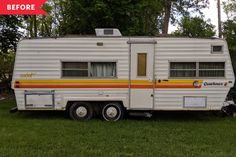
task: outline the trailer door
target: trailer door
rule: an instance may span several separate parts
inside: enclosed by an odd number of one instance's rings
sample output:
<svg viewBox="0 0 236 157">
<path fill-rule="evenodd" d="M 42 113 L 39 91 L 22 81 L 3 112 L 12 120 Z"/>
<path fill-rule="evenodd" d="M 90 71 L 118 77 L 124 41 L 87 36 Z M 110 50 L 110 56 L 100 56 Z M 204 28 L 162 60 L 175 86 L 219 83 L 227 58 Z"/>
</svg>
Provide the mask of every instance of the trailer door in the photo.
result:
<svg viewBox="0 0 236 157">
<path fill-rule="evenodd" d="M 130 101 L 129 106 L 130 104 L 130 109 L 141 109 L 139 110 L 151 109 L 153 108 L 154 98 L 154 77 L 153 73 L 154 67 L 154 54 L 155 42 L 153 41 L 145 42 L 147 41 L 131 41 L 131 39 L 128 43 L 130 44 L 130 72 L 129 89 Z"/>
</svg>

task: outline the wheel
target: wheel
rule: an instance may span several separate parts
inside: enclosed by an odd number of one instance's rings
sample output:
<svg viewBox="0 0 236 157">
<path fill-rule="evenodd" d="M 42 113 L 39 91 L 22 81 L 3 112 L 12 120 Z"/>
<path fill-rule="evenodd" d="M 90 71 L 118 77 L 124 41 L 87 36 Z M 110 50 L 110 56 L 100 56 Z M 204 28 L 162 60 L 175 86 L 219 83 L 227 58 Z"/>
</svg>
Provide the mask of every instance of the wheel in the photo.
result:
<svg viewBox="0 0 236 157">
<path fill-rule="evenodd" d="M 92 118 L 93 114 L 93 109 L 91 105 L 92 104 L 90 104 L 86 102 L 76 102 L 74 103 L 73 103 L 71 107 L 69 109 L 69 113 L 70 117 L 74 120 L 88 120 Z"/>
<path fill-rule="evenodd" d="M 233 116 L 233 111 L 234 113 L 233 106 L 231 105 L 227 106 L 223 106 L 221 110 L 225 115 L 229 116 Z"/>
<path fill-rule="evenodd" d="M 220 110 L 221 111 L 213 111 L 213 114 L 218 117 L 223 117 L 227 116 L 225 113 Z"/>
<path fill-rule="evenodd" d="M 104 120 L 109 121 L 116 121 L 122 119 L 124 115 L 124 110 L 122 106 L 121 107 L 120 103 L 114 102 L 113 102 L 106 104 L 102 109 L 102 116 Z"/>
</svg>

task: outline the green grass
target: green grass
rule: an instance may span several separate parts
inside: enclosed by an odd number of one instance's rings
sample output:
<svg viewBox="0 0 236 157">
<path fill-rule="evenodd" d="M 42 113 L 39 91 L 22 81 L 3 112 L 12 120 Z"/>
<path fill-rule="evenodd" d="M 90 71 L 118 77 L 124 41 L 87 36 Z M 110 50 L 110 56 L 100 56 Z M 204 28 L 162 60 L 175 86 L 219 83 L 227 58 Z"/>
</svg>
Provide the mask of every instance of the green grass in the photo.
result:
<svg viewBox="0 0 236 157">
<path fill-rule="evenodd" d="M 236 157 L 236 119 L 229 117 L 223 118 L 214 116 L 208 113 L 161 113 L 150 119 L 142 118 L 131 118 L 116 122 L 107 122 L 97 119 L 85 122 L 79 122 L 70 120 L 64 113 L 52 112 L 28 113 L 18 113 L 10 114 L 9 109 L 15 105 L 15 101 L 11 99 L 0 101 L 0 157 L 84 157 L 107 156 L 111 157 L 124 156 L 130 157 L 134 156 L 177 157 Z"/>
</svg>

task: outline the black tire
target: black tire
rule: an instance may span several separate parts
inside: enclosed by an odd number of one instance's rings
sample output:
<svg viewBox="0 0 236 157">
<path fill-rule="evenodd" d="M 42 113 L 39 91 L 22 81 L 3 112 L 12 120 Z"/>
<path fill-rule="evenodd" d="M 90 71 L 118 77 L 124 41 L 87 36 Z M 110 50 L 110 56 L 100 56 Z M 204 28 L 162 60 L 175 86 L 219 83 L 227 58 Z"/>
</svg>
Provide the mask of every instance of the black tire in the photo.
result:
<svg viewBox="0 0 236 157">
<path fill-rule="evenodd" d="M 69 109 L 69 114 L 71 118 L 71 119 L 76 120 L 90 120 L 93 116 L 93 109 L 90 103 L 84 102 L 77 102 L 73 103 Z"/>
<path fill-rule="evenodd" d="M 121 105 L 120 103 L 115 102 L 111 102 L 106 104 L 105 104 L 102 109 L 102 116 L 104 120 L 109 121 L 117 121 L 123 118 L 124 114 L 124 109 Z"/>
<path fill-rule="evenodd" d="M 221 110 L 219 111 L 213 111 L 213 114 L 217 117 L 226 117 L 227 115 L 223 112 Z"/>
</svg>

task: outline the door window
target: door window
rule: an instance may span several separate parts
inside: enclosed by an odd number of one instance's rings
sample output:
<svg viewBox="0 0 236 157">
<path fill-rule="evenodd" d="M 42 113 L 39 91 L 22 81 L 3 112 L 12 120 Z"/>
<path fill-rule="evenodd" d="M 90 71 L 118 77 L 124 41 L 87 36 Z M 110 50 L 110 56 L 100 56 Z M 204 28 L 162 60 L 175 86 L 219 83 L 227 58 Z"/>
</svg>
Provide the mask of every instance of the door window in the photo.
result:
<svg viewBox="0 0 236 157">
<path fill-rule="evenodd" d="M 138 57 L 137 72 L 137 76 L 146 76 L 147 61 L 147 53 L 138 53 Z"/>
</svg>

